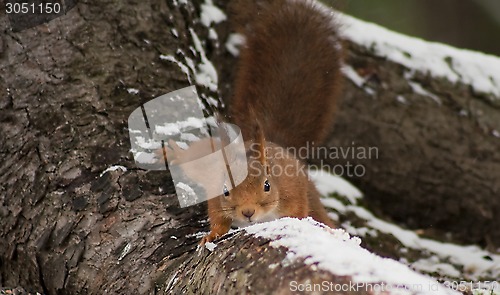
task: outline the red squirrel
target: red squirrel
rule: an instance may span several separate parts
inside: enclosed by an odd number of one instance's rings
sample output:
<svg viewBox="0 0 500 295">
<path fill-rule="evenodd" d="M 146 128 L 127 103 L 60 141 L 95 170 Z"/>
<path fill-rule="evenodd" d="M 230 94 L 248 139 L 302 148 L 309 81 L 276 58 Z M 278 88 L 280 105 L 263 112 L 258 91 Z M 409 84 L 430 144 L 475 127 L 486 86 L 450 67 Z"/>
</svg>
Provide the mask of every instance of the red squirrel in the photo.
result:
<svg viewBox="0 0 500 295">
<path fill-rule="evenodd" d="M 232 2 L 239 33 L 245 35 L 246 41 L 241 51 L 233 92 L 228 111 L 231 122 L 241 129 L 247 150 L 248 176 L 242 183 L 229 191 L 224 186 L 220 196 L 208 200 L 208 211 L 211 232 L 201 240 L 201 244 L 210 242 L 228 232 L 232 225 L 240 226 L 287 217 L 303 218 L 308 216 L 331 227 L 335 226 L 320 201 L 320 194 L 301 167 L 306 164 L 285 149 L 291 147 L 296 148 L 305 147 L 307 142 L 321 145 L 332 126 L 334 114 L 341 86 L 340 66 L 342 54 L 336 26 L 332 16 L 317 6 L 316 2 L 305 0 L 288 0 L 252 1 L 243 0 Z M 172 142 L 173 149 L 179 156 L 183 151 Z M 185 171 L 187 175 L 193 174 L 194 179 L 199 176 L 195 171 Z"/>
</svg>

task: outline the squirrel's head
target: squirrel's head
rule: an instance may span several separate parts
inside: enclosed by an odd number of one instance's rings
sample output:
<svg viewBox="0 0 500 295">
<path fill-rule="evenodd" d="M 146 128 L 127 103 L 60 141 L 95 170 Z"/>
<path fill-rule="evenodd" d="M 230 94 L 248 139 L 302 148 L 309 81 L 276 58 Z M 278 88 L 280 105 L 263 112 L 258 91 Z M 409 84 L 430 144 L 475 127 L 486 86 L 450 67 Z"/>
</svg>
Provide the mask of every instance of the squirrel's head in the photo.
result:
<svg viewBox="0 0 500 295">
<path fill-rule="evenodd" d="M 269 152 L 267 151 L 265 142 L 263 141 L 246 143 L 247 155 L 248 175 L 243 182 L 231 190 L 229 190 L 225 187 L 222 188 L 223 194 L 220 198 L 221 206 L 222 210 L 232 219 L 235 225 L 242 226 L 254 223 L 268 221 L 278 218 L 279 192 L 277 180 L 271 173 L 271 167 L 274 161 L 269 156 Z"/>
</svg>

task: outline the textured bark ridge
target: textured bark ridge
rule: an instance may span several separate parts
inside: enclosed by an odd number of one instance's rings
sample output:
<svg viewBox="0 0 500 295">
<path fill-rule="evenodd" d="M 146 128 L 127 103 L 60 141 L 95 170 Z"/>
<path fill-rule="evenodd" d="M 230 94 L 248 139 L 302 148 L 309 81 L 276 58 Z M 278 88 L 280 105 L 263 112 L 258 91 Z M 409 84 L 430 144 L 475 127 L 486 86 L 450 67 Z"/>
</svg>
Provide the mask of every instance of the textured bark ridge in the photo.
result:
<svg viewBox="0 0 500 295">
<path fill-rule="evenodd" d="M 182 48 L 189 56 L 192 43 L 188 30 L 199 13 L 195 4 L 173 5 L 178 1 L 105 1 L 93 2 L 81 1 L 68 14 L 43 25 L 16 33 L 10 32 L 6 14 L 0 15 L 1 39 L 0 71 L 0 197 L 0 286 L 22 286 L 49 294 L 64 293 L 70 294 L 83 293 L 101 294 L 106 291 L 112 294 L 145 293 L 152 289 L 151 273 L 156 269 L 150 259 L 162 253 L 175 253 L 176 247 L 187 247 L 182 239 L 172 244 L 171 235 L 198 232 L 200 226 L 198 212 L 204 212 L 203 208 L 179 209 L 168 174 L 135 170 L 128 137 L 127 116 L 142 103 L 162 94 L 187 86 L 188 79 L 175 63 L 160 60 L 160 54 L 176 54 L 176 48 Z M 127 173 L 120 170 L 100 174 L 111 165 L 122 165 L 128 168 Z M 171 33 L 170 28 L 177 28 L 178 39 Z M 139 89 L 138 95 L 128 92 L 129 88 Z"/>
<path fill-rule="evenodd" d="M 286 259 L 286 249 L 269 247 L 269 240 L 253 237 L 240 232 L 234 235 L 231 239 L 220 242 L 213 253 L 205 249 L 196 253 L 191 253 L 184 259 L 173 262 L 169 261 L 160 264 L 159 269 L 163 275 L 159 278 L 162 283 L 157 285 L 156 294 L 269 294 L 290 294 L 298 284 L 320 285 L 324 282 L 348 286 L 350 282 L 350 278 L 346 276 L 336 276 L 330 273 L 311 266 L 304 266 L 304 262 L 300 260 L 292 262 Z M 343 294 L 370 294 L 369 288 L 361 288 L 348 290 L 345 286 Z"/>
<path fill-rule="evenodd" d="M 215 63 L 222 65 L 219 76 L 221 92 L 227 96 L 235 61 L 218 42 L 211 43 L 207 30 L 196 21 L 200 11 L 199 1 L 130 1 L 82 1 L 66 15 L 40 26 L 15 33 L 11 32 L 5 13 L 0 19 L 0 184 L 0 286 L 17 286 L 50 294 L 132 294 L 193 292 L 202 293 L 242 290 L 257 294 L 274 288 L 287 294 L 289 281 L 307 279 L 313 282 L 323 280 L 343 282 L 350 279 L 314 270 L 299 263 L 278 267 L 269 273 L 268 265 L 283 261 L 284 249 L 266 248 L 268 241 L 239 234 L 219 245 L 216 252 L 195 250 L 199 239 L 195 234 L 208 228 L 204 205 L 180 209 L 168 173 L 136 170 L 129 148 L 127 124 L 128 115 L 142 103 L 162 94 L 187 86 L 188 78 L 176 64 L 159 58 L 162 53 L 180 57 L 178 48 L 194 60 L 199 60 L 188 28 L 198 31 Z M 428 226 L 451 231 L 464 241 L 500 243 L 500 236 L 493 223 L 498 212 L 499 140 L 487 135 L 490 129 L 499 127 L 498 107 L 463 85 L 455 85 L 423 75 L 416 76 L 420 82 L 442 98 L 444 104 L 438 108 L 427 98 L 413 94 L 401 74 L 401 66 L 377 58 L 365 49 L 350 43 L 348 61 L 358 70 L 373 73 L 369 83 L 379 91 L 376 99 L 347 82 L 344 101 L 331 142 L 332 146 L 355 142 L 379 147 L 380 159 L 362 163 L 367 167 L 367 176 L 353 180 L 364 190 L 371 206 L 412 226 Z M 398 104 L 394 97 L 401 92 L 411 98 L 411 105 Z M 101 173 L 111 165 L 123 165 L 128 171 L 119 170 Z M 466 118 L 456 115 L 462 107 L 471 111 Z M 224 25 L 217 30 L 221 41 L 228 30 Z M 130 88 L 140 90 L 136 95 Z"/>
</svg>

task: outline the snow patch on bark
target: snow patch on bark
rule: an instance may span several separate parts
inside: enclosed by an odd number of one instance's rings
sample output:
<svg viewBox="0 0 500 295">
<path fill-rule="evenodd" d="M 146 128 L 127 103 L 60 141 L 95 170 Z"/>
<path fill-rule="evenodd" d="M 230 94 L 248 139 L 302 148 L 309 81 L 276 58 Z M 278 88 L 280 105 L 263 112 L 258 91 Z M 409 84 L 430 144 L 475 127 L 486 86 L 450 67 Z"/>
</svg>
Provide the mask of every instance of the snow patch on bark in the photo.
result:
<svg viewBox="0 0 500 295">
<path fill-rule="evenodd" d="M 391 294 L 460 294 L 447 288 L 431 278 L 413 271 L 407 266 L 394 260 L 380 257 L 361 247 L 359 238 L 351 236 L 342 229 L 332 229 L 309 218 L 300 220 L 295 218 L 283 218 L 274 221 L 253 225 L 245 228 L 246 232 L 259 237 L 270 239 L 270 245 L 277 248 L 282 247 L 287 248 L 287 260 L 302 260 L 307 264 L 340 276 L 350 276 L 354 282 L 359 283 L 360 288 L 371 288 L 367 284 L 373 284 L 382 287 Z"/>
<path fill-rule="evenodd" d="M 345 204 L 333 197 L 320 199 L 324 206 L 343 214 L 353 214 L 366 221 L 366 227 L 354 227 L 348 222 L 341 225 L 350 233 L 364 238 L 367 234 L 375 237 L 378 232 L 391 235 L 399 241 L 405 248 L 429 253 L 428 257 L 423 257 L 409 265 L 422 272 L 437 272 L 444 277 L 458 278 L 464 275 L 471 280 L 475 280 L 486 277 L 500 277 L 500 255 L 494 254 L 474 245 L 465 246 L 441 242 L 421 237 L 416 233 L 389 222 L 382 220 L 366 209 L 356 204 L 363 196 L 361 192 L 344 179 L 324 171 L 308 171 L 311 177 L 320 193 L 324 196 L 335 194 L 343 196 L 348 200 L 350 204 Z"/>
</svg>

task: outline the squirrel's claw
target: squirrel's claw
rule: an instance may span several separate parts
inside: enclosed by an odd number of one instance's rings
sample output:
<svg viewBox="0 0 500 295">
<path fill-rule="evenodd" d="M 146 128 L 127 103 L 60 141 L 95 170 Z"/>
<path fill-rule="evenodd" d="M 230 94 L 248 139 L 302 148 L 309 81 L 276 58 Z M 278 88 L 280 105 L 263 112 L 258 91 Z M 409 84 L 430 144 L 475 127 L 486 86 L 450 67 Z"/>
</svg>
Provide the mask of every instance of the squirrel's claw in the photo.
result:
<svg viewBox="0 0 500 295">
<path fill-rule="evenodd" d="M 219 235 L 213 232 L 210 232 L 210 233 L 203 237 L 200 242 L 199 244 L 200 246 L 204 246 L 205 244 L 213 241 L 219 237 Z"/>
</svg>

